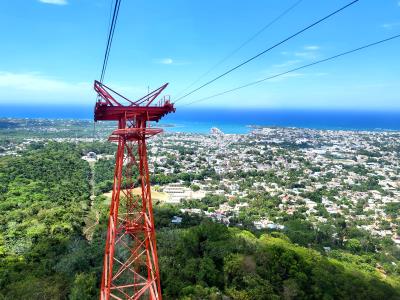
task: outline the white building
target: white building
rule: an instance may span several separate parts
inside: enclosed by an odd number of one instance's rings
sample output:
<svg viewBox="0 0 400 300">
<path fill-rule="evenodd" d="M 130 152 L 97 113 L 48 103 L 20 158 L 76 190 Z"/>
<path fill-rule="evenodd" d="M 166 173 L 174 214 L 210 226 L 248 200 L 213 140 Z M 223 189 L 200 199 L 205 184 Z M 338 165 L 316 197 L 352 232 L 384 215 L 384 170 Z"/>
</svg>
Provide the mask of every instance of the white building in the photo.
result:
<svg viewBox="0 0 400 300">
<path fill-rule="evenodd" d="M 168 195 L 168 199 L 165 203 L 175 204 L 179 204 L 182 200 L 191 199 L 201 199 L 205 196 L 205 192 L 203 191 L 198 191 L 194 192 L 189 188 L 184 186 L 180 183 L 172 183 L 163 187 L 163 192 Z"/>
</svg>

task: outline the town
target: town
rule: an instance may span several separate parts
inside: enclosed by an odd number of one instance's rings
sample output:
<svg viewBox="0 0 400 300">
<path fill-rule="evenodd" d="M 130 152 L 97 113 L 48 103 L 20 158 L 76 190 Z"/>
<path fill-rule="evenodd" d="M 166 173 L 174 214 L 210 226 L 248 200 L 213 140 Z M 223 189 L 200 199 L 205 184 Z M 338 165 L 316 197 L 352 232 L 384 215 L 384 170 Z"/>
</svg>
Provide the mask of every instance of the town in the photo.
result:
<svg viewBox="0 0 400 300">
<path fill-rule="evenodd" d="M 157 202 L 179 207 L 182 213 L 205 216 L 230 226 L 249 226 L 259 230 L 285 230 L 284 220 L 289 216 L 297 216 L 309 222 L 317 230 L 323 226 L 338 226 L 334 221 L 340 218 L 350 225 L 379 239 L 389 239 L 400 248 L 400 231 L 399 222 L 400 200 L 400 133 L 396 131 L 362 131 L 261 127 L 253 126 L 248 134 L 225 134 L 217 128 L 211 128 L 210 134 L 176 133 L 166 132 L 149 140 L 149 168 L 154 186 L 153 197 Z M 1 131 L 18 138 L 1 139 L 0 155 L 16 155 L 32 143 L 49 141 L 81 143 L 93 141 L 90 121 L 56 121 L 3 119 L 3 127 Z M 87 153 L 83 158 L 97 164 L 104 163 L 109 175 L 108 184 L 104 184 L 98 193 L 109 192 L 112 186 L 113 160 L 113 149 L 106 153 Z M 106 137 L 112 127 L 99 123 L 97 135 L 104 138 L 103 144 L 107 144 Z M 333 230 L 329 232 L 333 241 L 341 238 L 337 231 Z M 178 225 L 182 218 L 175 215 L 171 222 Z M 26 127 L 26 121 L 32 126 Z"/>
<path fill-rule="evenodd" d="M 226 134 L 214 129 L 209 135 L 189 134 L 168 134 L 156 138 L 150 142 L 151 171 L 168 176 L 179 174 L 186 174 L 185 180 L 159 186 L 161 190 L 168 194 L 167 203 L 180 203 L 187 206 L 186 211 L 193 213 L 202 213 L 227 224 L 238 219 L 239 215 L 251 216 L 251 220 L 256 228 L 278 229 L 285 227 L 278 222 L 285 215 L 301 214 L 316 226 L 340 215 L 348 222 L 352 223 L 376 236 L 392 238 L 393 242 L 400 246 L 398 223 L 398 214 L 400 206 L 400 148 L 398 132 L 339 131 L 286 128 L 256 128 L 250 134 L 242 135 Z M 252 201 L 261 192 L 274 199 L 275 206 L 254 211 Z M 208 195 L 219 196 L 218 200 L 205 207 L 201 200 Z"/>
<path fill-rule="evenodd" d="M 148 156 L 155 224 L 162 251 L 180 249 L 172 247 L 171 234 L 196 230 L 223 228 L 239 235 L 237 242 L 245 238 L 251 246 L 255 237 L 262 239 L 267 236 L 277 242 L 290 241 L 301 253 L 306 250 L 333 263 L 349 266 L 353 272 L 357 269 L 391 280 L 399 275 L 400 233 L 399 221 L 400 203 L 400 131 L 371 131 L 327 130 L 250 126 L 247 134 L 224 134 L 219 128 L 211 128 L 208 134 L 174 132 L 164 126 L 165 132 L 148 140 Z M 51 236 L 67 233 L 77 225 L 77 236 L 101 251 L 111 198 L 113 183 L 116 145 L 106 140 L 114 127 L 87 121 L 62 120 L 2 119 L 0 131 L 0 159 L 5 168 L 2 174 L 4 189 L 10 189 L 3 196 L 3 226 L 7 253 L 23 253 L 43 227 L 42 223 L 52 218 Z M 60 170 L 75 172 L 60 184 L 56 178 L 46 178 L 52 172 L 64 173 Z M 24 173 L 27 179 L 15 178 L 15 183 L 7 185 L 8 171 Z M 28 199 L 41 202 L 44 208 L 28 210 L 24 205 Z M 43 184 L 33 184 L 30 173 L 43 175 Z M 15 235 L 13 218 L 20 215 L 19 236 Z M 40 221 L 25 222 L 27 212 L 32 212 Z M 140 196 L 140 182 L 136 179 L 132 194 Z M 49 191 L 40 187 L 53 182 L 56 187 Z M 65 218 L 74 218 L 70 226 L 65 224 Z M 65 186 L 66 190 L 60 198 L 58 190 Z M 132 170 L 132 178 L 139 178 L 136 170 Z M 64 197 L 73 197 L 74 201 L 66 202 Z"/>
</svg>

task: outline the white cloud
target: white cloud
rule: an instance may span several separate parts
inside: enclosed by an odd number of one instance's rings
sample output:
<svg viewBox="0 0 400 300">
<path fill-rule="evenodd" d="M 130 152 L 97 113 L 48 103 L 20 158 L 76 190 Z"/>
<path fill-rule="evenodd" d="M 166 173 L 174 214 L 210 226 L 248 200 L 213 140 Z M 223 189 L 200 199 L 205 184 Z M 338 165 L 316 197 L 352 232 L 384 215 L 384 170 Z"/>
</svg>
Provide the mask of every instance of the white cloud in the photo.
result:
<svg viewBox="0 0 400 300">
<path fill-rule="evenodd" d="M 288 73 L 283 75 L 279 77 L 274 78 L 268 81 L 273 82 L 277 82 L 282 81 L 288 79 L 302 77 L 306 74 L 293 72 L 292 73 Z"/>
<path fill-rule="evenodd" d="M 308 59 L 315 59 L 319 57 L 321 52 L 317 51 L 321 49 L 321 47 L 320 46 L 314 45 L 309 45 L 302 47 L 302 49 L 298 51 L 290 52 L 292 51 L 285 51 L 280 53 L 285 56 L 294 57 L 293 61 Z"/>
<path fill-rule="evenodd" d="M 283 81 L 294 78 L 300 78 L 311 79 L 329 75 L 329 73 L 323 72 L 297 72 L 293 72 L 287 73 L 271 79 L 264 81 L 267 82 L 278 82 Z M 275 70 L 271 69 L 265 70 L 261 72 L 262 75 L 258 78 L 255 80 L 262 80 L 262 79 L 274 76 L 282 72 L 282 71 L 286 71 L 291 68 L 289 66 L 283 70 Z M 272 67 L 275 69 L 276 65 Z"/>
<path fill-rule="evenodd" d="M 41 103 L 64 104 L 70 103 L 77 104 L 93 104 L 96 95 L 93 89 L 93 82 L 89 81 L 73 82 L 61 80 L 53 77 L 46 76 L 41 73 L 35 72 L 16 73 L 14 72 L 0 71 L 0 89 L 3 91 L 0 94 L 0 103 Z M 135 99 L 145 95 L 147 91 L 147 87 L 143 86 L 139 86 L 125 85 L 111 82 L 107 82 L 107 85 L 129 98 Z"/>
<path fill-rule="evenodd" d="M 174 63 L 173 59 L 169 58 L 164 58 L 162 59 L 156 59 L 155 58 L 154 63 L 160 64 L 169 65 Z"/>
<path fill-rule="evenodd" d="M 299 52 L 295 52 L 294 55 L 294 56 L 299 57 L 306 59 L 314 59 L 318 56 L 317 55 L 314 51 L 303 51 Z"/>
<path fill-rule="evenodd" d="M 49 92 L 57 92 L 61 90 L 71 87 L 71 84 L 66 82 L 44 76 L 40 73 L 36 72 L 20 73 L 16 73 L 0 71 L 0 87 L 9 88 L 13 88 L 21 90 L 32 91 L 38 91 L 43 90 Z"/>
<path fill-rule="evenodd" d="M 166 65 L 183 66 L 190 64 L 192 63 L 189 61 L 181 60 L 177 60 L 170 58 L 163 58 L 161 59 L 153 59 L 153 63 L 158 64 Z"/>
<path fill-rule="evenodd" d="M 400 22 L 395 22 L 391 23 L 386 23 L 380 26 L 383 27 L 384 29 L 391 30 L 395 28 L 400 26 Z"/>
<path fill-rule="evenodd" d="M 39 2 L 47 4 L 60 5 L 66 5 L 68 4 L 67 0 L 38 0 Z"/>
<path fill-rule="evenodd" d="M 293 72 L 285 74 L 279 76 L 279 77 L 269 79 L 264 82 L 276 82 L 283 81 L 289 79 L 298 77 L 302 77 L 306 74 L 298 72 L 297 72 Z M 260 77 L 255 79 L 256 80 L 260 80 L 277 75 L 278 74 L 285 70 L 268 69 L 260 72 Z M 275 66 L 272 67 L 275 68 Z"/>
<path fill-rule="evenodd" d="M 275 68 L 285 68 L 290 67 L 297 64 L 301 62 L 301 60 L 297 59 L 295 60 L 289 60 L 285 62 L 278 64 L 272 66 Z"/>
<path fill-rule="evenodd" d="M 67 99 L 86 102 L 86 100 L 93 99 L 94 95 L 91 82 L 76 82 L 78 83 L 69 82 L 45 76 L 40 73 L 35 72 L 19 73 L 0 71 L 0 87 L 3 91 L 0 95 L 0 102 L 24 102 L 29 101 L 44 102 L 53 101 L 59 103 Z"/>
<path fill-rule="evenodd" d="M 304 49 L 308 51 L 312 51 L 319 50 L 320 48 L 319 46 L 315 45 L 311 45 L 309 46 L 305 46 Z"/>
</svg>

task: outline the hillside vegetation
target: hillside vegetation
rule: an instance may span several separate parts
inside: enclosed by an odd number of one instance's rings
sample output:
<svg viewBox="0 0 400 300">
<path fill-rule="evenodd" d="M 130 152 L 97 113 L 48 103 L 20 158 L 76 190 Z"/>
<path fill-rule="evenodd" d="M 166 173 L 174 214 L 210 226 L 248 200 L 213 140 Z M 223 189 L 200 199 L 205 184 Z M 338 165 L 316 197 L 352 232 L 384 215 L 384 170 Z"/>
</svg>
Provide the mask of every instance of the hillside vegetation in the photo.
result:
<svg viewBox="0 0 400 300">
<path fill-rule="evenodd" d="M 357 263 L 357 257 L 347 257 L 348 261 L 341 261 L 323 256 L 314 250 L 309 249 L 292 244 L 284 235 L 280 234 L 276 237 L 264 234 L 257 238 L 250 232 L 208 222 L 204 222 L 199 225 L 188 229 L 164 230 L 159 234 L 159 252 L 163 283 L 165 296 L 169 299 L 183 298 L 188 299 L 222 299 L 221 295 L 226 295 L 233 299 L 399 299 L 399 278 L 388 278 L 384 279 L 382 275 L 367 264 Z"/>
<path fill-rule="evenodd" d="M 18 156 L 0 158 L 0 299 L 97 299 L 100 279 L 106 227 L 107 208 L 102 197 L 97 197 L 91 208 L 89 179 L 91 175 L 89 165 L 80 158 L 88 150 L 96 150 L 96 145 L 60 143 L 36 144 Z M 257 236 L 248 231 L 232 228 L 196 217 L 184 216 L 183 224 L 178 228 L 171 225 L 171 217 L 178 212 L 175 208 L 165 207 L 156 207 L 158 249 L 164 299 L 384 299 L 400 299 L 400 279 L 394 275 L 385 276 L 359 256 L 340 250 L 332 251 L 329 257 L 314 250 L 295 245 L 283 233 L 262 233 Z M 83 236 L 84 220 L 91 209 L 96 209 L 101 215 L 99 224 L 96 228 L 90 241 Z"/>
</svg>

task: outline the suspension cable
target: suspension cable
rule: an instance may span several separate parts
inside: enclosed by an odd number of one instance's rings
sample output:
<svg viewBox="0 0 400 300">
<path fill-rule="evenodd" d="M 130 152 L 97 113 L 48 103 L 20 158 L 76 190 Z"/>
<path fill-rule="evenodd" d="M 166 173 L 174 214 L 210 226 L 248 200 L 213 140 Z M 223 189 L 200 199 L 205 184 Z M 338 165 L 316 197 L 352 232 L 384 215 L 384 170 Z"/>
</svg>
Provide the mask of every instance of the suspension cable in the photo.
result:
<svg viewBox="0 0 400 300">
<path fill-rule="evenodd" d="M 250 62 L 268 52 L 282 44 L 290 40 L 308 30 L 331 17 L 335 15 L 356 3 L 361 0 L 355 0 L 338 9 L 324 17 L 293 34 L 281 41 L 268 48 L 248 59 L 236 66 L 232 68 L 211 80 L 205 83 L 193 90 L 178 98 L 175 102 L 176 103 L 181 100 L 210 84 L 221 78 L 238 69 L 244 65 Z"/>
<path fill-rule="evenodd" d="M 356 52 L 366 49 L 370 47 L 390 41 L 399 38 L 400 34 L 394 36 L 365 45 L 333 56 L 304 65 L 284 72 L 255 81 L 246 84 L 241 86 L 224 91 L 213 95 L 196 100 L 182 105 L 181 107 L 190 105 L 223 95 L 235 91 L 251 86 L 259 84 L 265 81 L 273 79 L 299 70 L 303 69 L 325 62 L 330 61 L 343 56 Z"/>
<path fill-rule="evenodd" d="M 264 26 L 254 34 L 246 40 L 231 52 L 215 64 L 207 71 L 200 76 L 188 86 L 183 90 L 178 93 L 177 96 L 178 97 L 188 90 L 202 79 L 212 72 L 215 69 L 234 55 L 238 52 L 248 44 L 255 39 L 262 33 L 270 27 L 281 19 L 287 14 L 300 4 L 303 0 L 298 0 L 288 8 Z"/>
<path fill-rule="evenodd" d="M 121 0 L 115 0 L 114 9 L 112 18 L 108 34 L 106 49 L 104 57 L 102 69 L 100 78 L 100 82 L 102 83 L 104 79 L 105 73 L 107 66 L 110 52 L 113 39 L 115 30 L 116 24 L 118 17 Z"/>
</svg>

